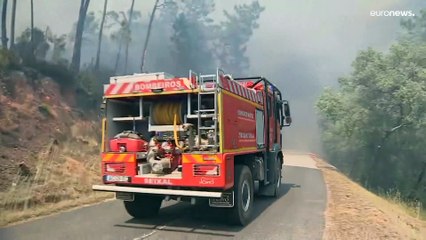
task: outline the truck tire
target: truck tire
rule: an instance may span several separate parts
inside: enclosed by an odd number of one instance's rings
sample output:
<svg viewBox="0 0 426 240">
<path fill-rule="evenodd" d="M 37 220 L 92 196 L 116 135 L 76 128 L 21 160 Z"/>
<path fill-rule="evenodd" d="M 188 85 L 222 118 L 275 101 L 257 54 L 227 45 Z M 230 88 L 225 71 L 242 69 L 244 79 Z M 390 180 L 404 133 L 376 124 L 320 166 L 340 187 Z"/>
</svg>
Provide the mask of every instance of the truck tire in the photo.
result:
<svg viewBox="0 0 426 240">
<path fill-rule="evenodd" d="M 229 216 L 230 223 L 243 226 L 250 222 L 253 210 L 254 190 L 254 186 L 252 174 L 248 166 L 242 165 L 236 165 L 235 167 L 234 198 L 234 207 L 228 210 L 230 211 Z"/>
<path fill-rule="evenodd" d="M 148 195 L 136 194 L 135 192 L 134 201 L 124 201 L 124 205 L 126 210 L 128 214 L 135 218 L 139 219 L 141 218 L 152 217 L 158 214 L 163 198 L 164 197 L 152 195 Z"/>
</svg>

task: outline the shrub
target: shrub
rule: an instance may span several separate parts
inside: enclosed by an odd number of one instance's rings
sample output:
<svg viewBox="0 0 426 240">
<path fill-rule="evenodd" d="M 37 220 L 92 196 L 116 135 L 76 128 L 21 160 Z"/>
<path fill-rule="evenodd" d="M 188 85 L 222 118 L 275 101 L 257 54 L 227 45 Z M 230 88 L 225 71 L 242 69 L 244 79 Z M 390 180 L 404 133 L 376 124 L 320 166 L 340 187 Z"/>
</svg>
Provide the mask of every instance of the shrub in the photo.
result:
<svg viewBox="0 0 426 240">
<path fill-rule="evenodd" d="M 75 85 L 75 76 L 66 66 L 59 64 L 50 63 L 43 61 L 34 64 L 32 67 L 36 69 L 42 74 L 51 78 L 61 86 L 61 88 L 67 87 L 71 87 Z"/>
<path fill-rule="evenodd" d="M 15 69 L 18 67 L 19 63 L 18 59 L 11 51 L 4 49 L 0 49 L 0 71 L 4 71 L 8 70 Z"/>
</svg>

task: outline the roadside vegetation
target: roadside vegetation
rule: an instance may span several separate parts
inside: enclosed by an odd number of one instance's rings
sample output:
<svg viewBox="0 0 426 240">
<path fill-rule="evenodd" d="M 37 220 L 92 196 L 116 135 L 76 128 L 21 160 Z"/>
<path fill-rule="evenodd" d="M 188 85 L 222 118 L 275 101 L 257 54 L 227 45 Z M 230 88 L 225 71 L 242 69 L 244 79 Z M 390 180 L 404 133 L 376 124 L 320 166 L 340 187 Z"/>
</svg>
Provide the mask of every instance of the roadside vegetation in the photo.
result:
<svg viewBox="0 0 426 240">
<path fill-rule="evenodd" d="M 322 139 L 327 158 L 333 164 L 348 176 L 361 184 L 368 189 L 387 197 L 393 201 L 405 205 L 426 207 L 426 71 L 426 10 L 422 10 L 417 16 L 401 21 L 401 28 L 404 33 L 385 53 L 370 48 L 360 52 L 352 64 L 353 69 L 350 75 L 338 79 L 339 87 L 326 89 L 317 102 L 317 107 L 321 116 Z"/>
<path fill-rule="evenodd" d="M 327 207 L 325 213 L 326 224 L 323 236 L 324 240 L 353 239 L 414 239 L 419 240 L 426 239 L 426 222 L 419 219 L 417 207 L 410 205 L 405 201 L 401 201 L 397 193 L 392 192 L 386 196 L 379 196 L 367 190 L 351 180 L 337 169 L 332 167 L 321 159 L 314 157 L 318 166 L 323 173 L 327 188 Z"/>
</svg>

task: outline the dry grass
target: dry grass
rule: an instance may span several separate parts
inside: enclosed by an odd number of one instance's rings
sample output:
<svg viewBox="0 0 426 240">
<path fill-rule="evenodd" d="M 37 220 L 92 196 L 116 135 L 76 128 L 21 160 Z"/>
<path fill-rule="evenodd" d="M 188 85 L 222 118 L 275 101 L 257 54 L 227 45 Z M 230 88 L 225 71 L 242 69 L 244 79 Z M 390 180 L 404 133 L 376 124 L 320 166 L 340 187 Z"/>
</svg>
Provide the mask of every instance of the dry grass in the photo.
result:
<svg viewBox="0 0 426 240">
<path fill-rule="evenodd" d="M 82 204 L 94 202 L 112 196 L 108 194 L 94 193 L 91 189 L 92 184 L 101 182 L 99 148 L 99 123 L 82 118 L 82 114 L 71 107 L 70 102 L 62 96 L 59 86 L 49 79 L 39 79 L 35 81 L 26 79 L 23 74 L 15 73 L 8 79 L 0 78 L 0 205 L 0 225 L 9 224 L 29 217 L 45 215 L 53 212 Z M 6 79 L 9 83 L 13 83 L 12 87 L 20 91 L 15 94 L 7 94 L 4 87 Z"/>
<path fill-rule="evenodd" d="M 10 224 L 27 218 L 50 214 L 65 209 L 83 204 L 91 203 L 113 197 L 113 195 L 109 194 L 94 193 L 91 188 L 92 184 L 101 182 L 100 171 L 99 147 L 96 140 L 92 137 L 81 134 L 79 133 L 92 125 L 86 123 L 86 127 L 81 125 L 71 128 L 76 129 L 80 129 L 80 131 L 73 132 L 67 140 L 60 144 L 57 140 L 51 140 L 41 152 L 36 157 L 34 167 L 28 167 L 28 172 L 26 173 L 21 169 L 18 170 L 8 190 L 0 193 L 0 225 Z M 78 133 L 78 137 L 73 135 Z"/>
<path fill-rule="evenodd" d="M 402 199 L 401 193 L 397 190 L 391 190 L 379 195 L 379 196 L 396 205 L 397 205 L 407 213 L 411 216 L 422 220 L 426 220 L 426 210 L 422 207 L 421 202 L 414 201 L 410 202 L 406 200 Z"/>
<path fill-rule="evenodd" d="M 0 226 L 6 226 L 16 224 L 30 220 L 33 220 L 37 218 L 46 216 L 50 215 L 67 210 L 70 210 L 75 208 L 79 208 L 83 206 L 98 203 L 112 198 L 115 196 L 111 193 L 95 192 L 92 194 L 75 199 L 62 201 L 52 204 L 46 205 L 42 205 L 22 211 L 10 210 L 5 210 L 0 213 Z"/>
<path fill-rule="evenodd" d="M 354 182 L 320 159 L 316 159 L 319 167 L 323 172 L 325 181 L 327 186 L 328 201 L 326 213 L 326 227 L 324 233 L 324 239 L 389 239 L 426 239 L 426 222 L 422 221 L 411 216 L 401 202 L 396 203 L 376 195 L 368 191 L 358 184 Z"/>
</svg>

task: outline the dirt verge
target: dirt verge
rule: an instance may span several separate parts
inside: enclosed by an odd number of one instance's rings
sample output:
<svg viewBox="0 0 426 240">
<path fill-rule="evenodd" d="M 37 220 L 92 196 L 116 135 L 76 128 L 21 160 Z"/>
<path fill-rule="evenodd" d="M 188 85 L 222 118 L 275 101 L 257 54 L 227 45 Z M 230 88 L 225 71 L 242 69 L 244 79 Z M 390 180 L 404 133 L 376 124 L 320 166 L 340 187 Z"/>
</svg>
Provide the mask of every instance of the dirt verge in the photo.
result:
<svg viewBox="0 0 426 240">
<path fill-rule="evenodd" d="M 42 217 L 46 217 L 51 215 L 73 209 L 80 208 L 84 206 L 91 205 L 103 202 L 109 200 L 114 199 L 114 195 L 111 193 L 96 192 L 88 196 L 78 199 L 62 201 L 48 206 L 42 206 L 24 211 L 15 211 L 9 210 L 3 211 L 0 215 L 0 226 L 4 227 L 21 223 L 34 220 Z"/>
<path fill-rule="evenodd" d="M 327 208 L 325 213 L 326 223 L 323 239 L 346 239 L 417 239 L 426 239 L 426 222 L 415 218 L 409 215 L 406 210 L 397 204 L 388 201 L 370 192 L 341 173 L 334 167 L 315 156 L 311 156 L 317 161 L 317 165 L 323 172 L 327 188 L 328 201 Z"/>
</svg>

